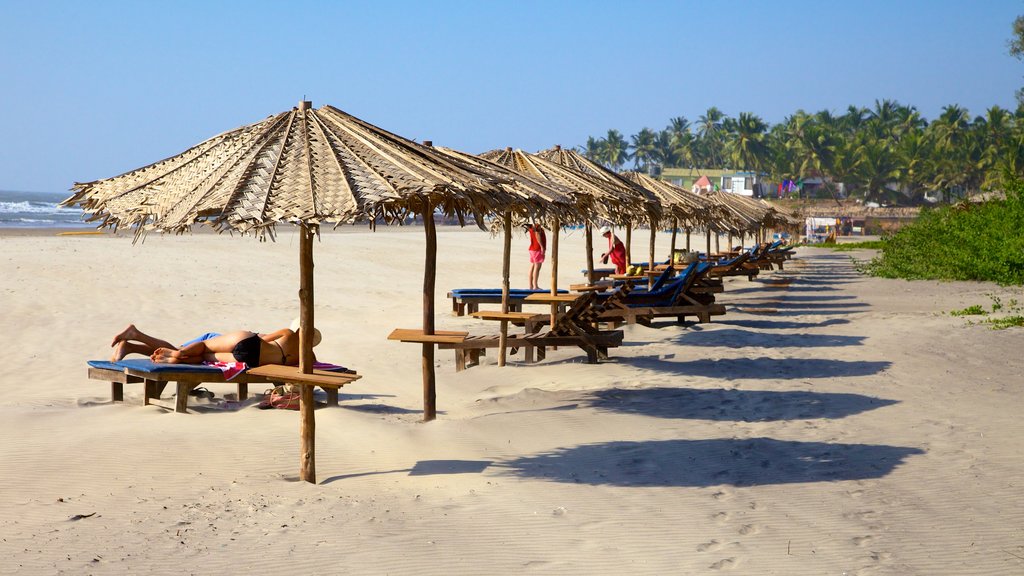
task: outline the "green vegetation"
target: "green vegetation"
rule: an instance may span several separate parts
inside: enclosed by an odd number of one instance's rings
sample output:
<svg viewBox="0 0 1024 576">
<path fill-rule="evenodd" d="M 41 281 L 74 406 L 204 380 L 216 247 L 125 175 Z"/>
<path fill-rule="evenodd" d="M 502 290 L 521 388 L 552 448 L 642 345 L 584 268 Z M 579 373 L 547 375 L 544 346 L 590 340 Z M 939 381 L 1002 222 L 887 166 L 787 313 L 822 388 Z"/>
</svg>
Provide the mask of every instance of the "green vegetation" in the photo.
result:
<svg viewBox="0 0 1024 576">
<path fill-rule="evenodd" d="M 987 311 L 983 307 L 979 305 L 973 305 L 963 309 L 950 312 L 951 315 L 956 316 L 986 315 L 987 315 Z"/>
<path fill-rule="evenodd" d="M 1024 327 L 1024 316 L 1016 315 L 1002 318 L 995 318 L 986 320 L 986 323 L 990 324 L 993 329 L 1006 329 L 1012 327 Z"/>
<path fill-rule="evenodd" d="M 902 229 L 884 242 L 880 256 L 869 263 L 865 270 L 874 275 L 893 278 L 991 281 L 1009 285 L 1024 285 L 1024 234 L 1020 228 L 1024 218 L 1024 181 L 1010 175 L 1005 186 L 1007 199 L 976 204 L 966 203 L 923 211 L 918 220 Z"/>
<path fill-rule="evenodd" d="M 809 247 L 830 249 L 834 251 L 849 251 L 861 249 L 872 249 L 879 250 L 883 248 L 885 241 L 883 240 L 878 240 L 874 241 L 852 242 L 847 242 L 832 244 L 812 244 L 806 245 Z"/>
<path fill-rule="evenodd" d="M 773 182 L 822 177 L 825 196 L 839 194 L 837 183 L 842 181 L 846 194 L 868 201 L 919 204 L 927 193 L 950 199 L 997 185 L 1000 173 L 1007 171 L 1024 176 L 1024 105 L 1012 112 L 995 105 L 974 118 L 967 109 L 956 105 L 946 106 L 938 117 L 929 122 L 914 107 L 883 99 L 869 108 L 851 105 L 839 116 L 827 110 L 811 113 L 799 110 L 773 126 L 748 111 L 731 117 L 712 106 L 693 124 L 683 116 L 670 119 L 667 127 L 659 132 L 646 127 L 628 138 L 616 129 L 609 130 L 604 137 L 589 137 L 581 153 L 617 171 L 632 161 L 632 168 L 646 171 L 652 164 L 667 168 L 727 169 L 766 172 Z"/>
</svg>

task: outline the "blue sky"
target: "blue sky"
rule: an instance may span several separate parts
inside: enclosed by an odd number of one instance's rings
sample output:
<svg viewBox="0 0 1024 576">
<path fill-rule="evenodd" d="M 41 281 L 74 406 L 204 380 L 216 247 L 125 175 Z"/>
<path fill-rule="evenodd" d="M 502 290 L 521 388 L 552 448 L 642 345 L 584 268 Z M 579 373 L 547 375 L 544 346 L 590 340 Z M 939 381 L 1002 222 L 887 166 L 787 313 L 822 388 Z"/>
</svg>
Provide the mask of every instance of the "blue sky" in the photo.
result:
<svg viewBox="0 0 1024 576">
<path fill-rule="evenodd" d="M 798 109 L 844 111 L 848 104 L 871 107 L 876 99 L 894 99 L 917 108 L 930 120 L 947 104 L 965 105 L 975 116 L 994 104 L 1015 109 L 1014 91 L 1024 84 L 1024 64 L 1006 54 L 1013 19 L 1024 11 L 1018 0 L 709 1 L 467 1 L 463 2 L 335 1 L 26 1 L 0 0 L 0 190 L 64 192 L 75 182 L 109 177 L 175 154 L 211 136 L 290 108 L 305 96 L 317 106 L 328 103 L 396 133 L 475 153 L 507 145 L 533 151 L 554 145 L 575 146 L 614 127 L 628 136 L 643 128 L 662 129 L 674 115 L 695 119 L 712 105 L 731 115 L 751 111 L 773 124 Z"/>
</svg>

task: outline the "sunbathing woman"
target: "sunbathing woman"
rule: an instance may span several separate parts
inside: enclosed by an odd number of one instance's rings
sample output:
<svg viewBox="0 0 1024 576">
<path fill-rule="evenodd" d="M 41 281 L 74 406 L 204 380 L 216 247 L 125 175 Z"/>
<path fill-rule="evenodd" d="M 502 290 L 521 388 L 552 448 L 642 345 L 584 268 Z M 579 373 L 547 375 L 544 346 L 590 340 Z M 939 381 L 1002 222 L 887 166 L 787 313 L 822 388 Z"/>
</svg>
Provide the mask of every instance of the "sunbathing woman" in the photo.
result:
<svg viewBox="0 0 1024 576">
<path fill-rule="evenodd" d="M 130 325 L 113 339 L 112 345 L 115 349 L 111 361 L 117 361 L 132 353 L 147 355 L 156 363 L 170 363 L 197 364 L 205 362 L 243 362 L 252 367 L 268 364 L 299 365 L 299 334 L 290 328 L 284 328 L 268 334 L 259 334 L 248 331 L 235 331 L 219 335 L 208 334 L 177 347 L 164 340 L 153 337 L 141 332 L 134 325 Z M 318 345 L 320 338 L 319 331 L 314 331 L 313 346 Z"/>
</svg>

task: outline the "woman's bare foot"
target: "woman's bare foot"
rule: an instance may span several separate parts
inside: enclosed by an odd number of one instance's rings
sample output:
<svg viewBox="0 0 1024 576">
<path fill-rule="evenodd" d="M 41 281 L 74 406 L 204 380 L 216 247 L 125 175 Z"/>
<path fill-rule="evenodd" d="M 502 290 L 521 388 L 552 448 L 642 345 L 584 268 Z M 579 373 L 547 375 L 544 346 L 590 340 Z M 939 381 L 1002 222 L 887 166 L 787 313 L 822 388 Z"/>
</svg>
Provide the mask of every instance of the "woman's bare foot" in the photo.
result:
<svg viewBox="0 0 1024 576">
<path fill-rule="evenodd" d="M 116 346 L 119 342 L 123 342 L 138 338 L 139 332 L 133 323 L 128 326 L 122 332 L 115 336 L 111 344 L 112 347 Z"/>
<path fill-rule="evenodd" d="M 117 362 L 123 359 L 129 353 L 128 346 L 128 342 L 125 341 L 115 342 L 113 352 L 111 356 L 111 362 Z"/>
<path fill-rule="evenodd" d="M 179 363 L 178 351 L 166 348 L 158 348 L 152 353 L 150 357 L 153 362 L 162 363 Z"/>
</svg>

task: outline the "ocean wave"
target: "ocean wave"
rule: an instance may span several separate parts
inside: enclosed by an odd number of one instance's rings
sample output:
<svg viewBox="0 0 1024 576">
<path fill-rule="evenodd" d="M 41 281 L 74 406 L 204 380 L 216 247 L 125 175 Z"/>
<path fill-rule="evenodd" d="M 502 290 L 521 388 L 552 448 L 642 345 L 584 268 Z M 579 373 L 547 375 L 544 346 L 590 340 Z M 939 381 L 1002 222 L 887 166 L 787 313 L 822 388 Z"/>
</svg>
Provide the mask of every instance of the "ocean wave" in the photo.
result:
<svg viewBox="0 0 1024 576">
<path fill-rule="evenodd" d="M 47 213 L 68 214 L 82 212 L 76 208 L 66 208 L 60 207 L 53 203 L 34 201 L 18 201 L 8 202 L 0 201 L 0 214 L 40 214 Z"/>
</svg>

